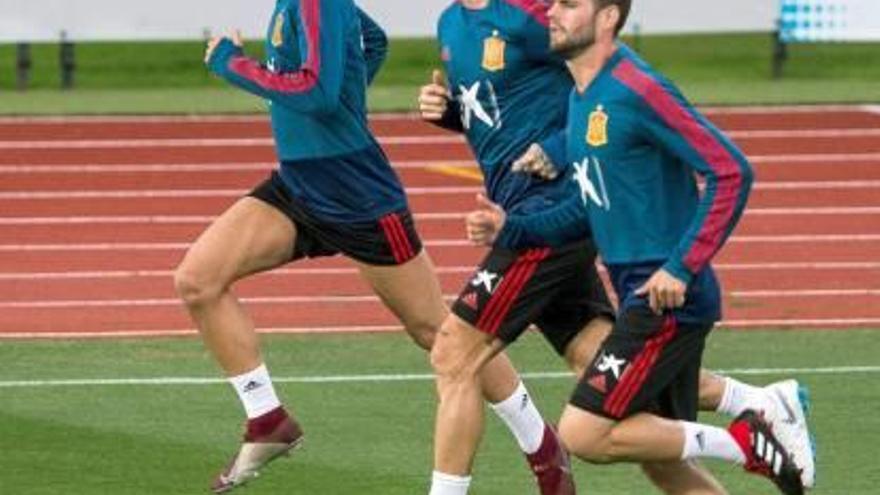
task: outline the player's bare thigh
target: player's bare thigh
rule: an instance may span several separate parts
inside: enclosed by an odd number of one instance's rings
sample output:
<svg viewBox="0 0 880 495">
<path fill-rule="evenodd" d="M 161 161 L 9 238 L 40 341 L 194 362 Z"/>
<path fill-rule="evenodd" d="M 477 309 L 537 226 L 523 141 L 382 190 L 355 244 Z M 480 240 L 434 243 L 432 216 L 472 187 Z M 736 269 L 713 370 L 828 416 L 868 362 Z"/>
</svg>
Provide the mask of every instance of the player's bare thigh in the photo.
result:
<svg viewBox="0 0 880 495">
<path fill-rule="evenodd" d="M 427 251 L 423 249 L 416 257 L 401 265 L 395 266 L 378 266 L 356 263 L 364 279 L 370 284 L 374 291 L 403 324 L 410 335 L 422 348 L 428 349 L 432 347 L 435 335 L 449 313 L 448 307 L 445 303 L 434 265 Z"/>
<path fill-rule="evenodd" d="M 226 286 L 243 277 L 279 266 L 290 260 L 296 237 L 296 229 L 292 221 L 277 209 L 264 202 L 252 197 L 245 197 L 240 199 L 216 219 L 199 237 L 187 252 L 177 271 L 176 278 L 178 289 L 185 298 L 187 290 L 224 290 Z"/>
</svg>

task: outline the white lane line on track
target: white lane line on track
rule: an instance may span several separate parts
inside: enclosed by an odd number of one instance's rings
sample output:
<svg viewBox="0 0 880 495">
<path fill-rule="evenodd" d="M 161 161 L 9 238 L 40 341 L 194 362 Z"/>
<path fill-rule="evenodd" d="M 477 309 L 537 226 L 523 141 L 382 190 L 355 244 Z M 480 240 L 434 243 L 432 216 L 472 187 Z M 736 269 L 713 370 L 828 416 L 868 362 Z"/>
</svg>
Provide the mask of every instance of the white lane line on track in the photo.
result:
<svg viewBox="0 0 880 495">
<path fill-rule="evenodd" d="M 81 165 L 57 164 L 34 164 L 0 165 L 0 173 L 6 174 L 101 173 L 181 173 L 200 172 L 207 173 L 214 172 L 227 173 L 237 171 L 269 171 L 276 167 L 277 163 L 267 162 L 241 162 L 239 163 L 165 163 L 143 164 L 87 164 Z M 876 162 L 880 166 L 880 153 L 841 153 L 837 154 L 784 154 L 750 155 L 749 160 L 754 164 L 818 163 L 843 162 Z M 392 163 L 394 169 L 417 169 L 436 168 L 442 166 L 468 168 L 477 171 L 477 164 L 472 160 L 399 160 Z"/>
<path fill-rule="evenodd" d="M 85 280 L 151 278 L 170 278 L 174 275 L 174 270 L 96 270 L 94 271 L 33 272 L 0 272 L 0 280 L 32 281 L 37 280 Z M 719 272 L 800 270 L 813 271 L 866 270 L 880 270 L 880 262 L 785 262 L 783 263 L 716 263 L 712 265 Z M 358 269 L 346 267 L 330 268 L 283 268 L 260 274 L 260 277 L 289 276 L 356 276 L 360 273 Z M 437 266 L 436 271 L 441 274 L 468 274 L 473 272 L 475 267 L 471 265 L 461 265 L 457 266 Z M 600 265 L 600 271 L 605 271 Z"/>
<path fill-rule="evenodd" d="M 0 150 L 46 150 L 53 149 L 86 150 L 151 148 L 202 148 L 225 147 L 274 147 L 274 139 L 270 137 L 232 138 L 150 138 L 116 139 L 109 137 L 104 139 L 38 140 L 0 140 Z M 778 139 L 783 140 L 829 138 L 860 138 L 880 136 L 880 128 L 849 128 L 844 129 L 774 130 L 738 130 L 728 131 L 724 133 L 735 140 L 760 139 Z M 381 135 L 376 138 L 381 145 L 415 145 L 466 144 L 464 137 L 459 135 L 429 134 L 431 135 Z"/>
<path fill-rule="evenodd" d="M 135 330 L 75 332 L 0 332 L 0 340 L 21 340 L 25 339 L 46 340 L 114 339 L 121 338 L 193 337 L 198 335 L 198 331 L 191 329 L 171 329 L 167 330 Z M 826 319 L 753 319 L 725 320 L 717 326 L 733 329 L 748 329 L 774 327 L 779 328 L 848 328 L 870 326 L 880 326 L 880 318 L 830 318 Z M 337 326 L 260 328 L 256 332 L 265 335 L 335 334 L 404 332 L 402 327 L 394 325 L 374 325 L 372 326 Z"/>
<path fill-rule="evenodd" d="M 874 114 L 880 115 L 880 105 L 865 105 L 860 107 L 863 111 Z"/>
<path fill-rule="evenodd" d="M 0 165 L 0 173 L 19 174 L 37 174 L 70 173 L 82 174 L 91 173 L 161 173 L 220 172 L 227 173 L 237 171 L 263 171 L 268 172 L 277 167 L 277 163 L 267 162 L 244 162 L 240 163 L 184 163 L 180 164 L 168 163 L 144 164 L 105 164 L 101 165 L 93 164 L 80 165 L 48 164 Z M 472 160 L 399 160 L 392 163 L 394 169 L 422 169 L 442 167 L 453 167 L 472 168 L 476 170 L 476 163 Z"/>
<path fill-rule="evenodd" d="M 880 289 L 798 289 L 796 290 L 762 290 L 740 291 L 732 291 L 728 293 L 730 296 L 738 298 L 796 298 L 835 297 L 851 297 L 874 296 L 880 296 Z"/>
<path fill-rule="evenodd" d="M 226 147 L 264 147 L 271 148 L 275 146 L 274 138 L 161 138 L 139 139 L 120 139 L 54 140 L 0 141 L 0 150 L 47 150 L 51 149 L 76 150 L 126 149 L 141 148 L 203 148 Z M 410 136 L 381 136 L 376 138 L 380 145 L 427 145 L 450 144 L 466 144 L 464 137 L 457 135 L 420 135 Z"/>
<path fill-rule="evenodd" d="M 216 216 L 185 215 L 181 216 L 169 215 L 156 215 L 154 216 L 77 216 L 55 217 L 0 217 L 0 226 L 43 225 L 116 225 L 121 224 L 142 225 L 149 224 L 172 225 L 205 225 L 216 219 Z M 414 214 L 416 221 L 456 221 L 465 219 L 467 212 L 431 213 L 427 212 Z M 867 209 L 866 214 L 875 209 L 880 213 L 880 207 Z"/>
<path fill-rule="evenodd" d="M 248 189 L 155 189 L 151 190 L 77 190 L 39 191 L 10 191 L 0 192 L 0 200 L 47 200 L 70 199 L 122 199 L 145 198 L 176 198 L 237 197 L 246 193 Z M 759 182 L 754 185 L 753 190 L 784 190 L 788 191 L 880 189 L 880 180 L 850 180 L 848 181 L 789 181 Z M 407 196 L 444 195 L 468 195 L 483 191 L 482 186 L 428 186 L 424 187 L 409 187 L 405 189 Z"/>
<path fill-rule="evenodd" d="M 57 199 L 110 199 L 157 198 L 238 197 L 249 191 L 245 189 L 159 189 L 155 190 L 83 190 L 49 191 L 32 191 L 0 192 L 0 200 Z M 481 186 L 453 186 L 441 187 L 411 187 L 405 189 L 407 196 L 475 194 L 484 190 Z"/>
<path fill-rule="evenodd" d="M 149 299 L 109 299 L 0 301 L 0 309 L 32 309 L 113 308 L 156 307 L 177 307 L 182 304 L 178 298 L 153 298 Z M 338 304 L 379 303 L 380 299 L 371 293 L 361 295 L 279 296 L 241 297 L 240 301 L 248 305 Z M 793 289 L 791 290 L 772 290 L 730 291 L 729 295 L 738 299 L 775 298 L 819 298 L 880 296 L 880 289 L 822 290 L 805 290 Z M 444 300 L 451 302 L 457 298 L 457 294 L 444 294 Z"/>
<path fill-rule="evenodd" d="M 143 251 L 183 250 L 189 247 L 190 243 L 139 243 L 135 242 L 127 243 L 81 243 L 59 244 L 45 243 L 19 244 L 0 244 L 0 252 L 37 251 Z M 727 241 L 731 243 L 764 243 L 774 244 L 821 242 L 825 243 L 850 242 L 880 242 L 880 234 L 865 234 L 863 235 L 791 235 L 769 236 L 733 236 Z M 472 246 L 466 239 L 429 239 L 423 243 L 428 247 L 472 247 L 476 249 L 483 249 Z"/>
<path fill-rule="evenodd" d="M 0 217 L 0 226 L 81 225 L 205 225 L 216 219 L 216 216 L 184 215 L 122 216 L 99 216 L 31 217 Z M 822 215 L 837 216 L 866 215 L 880 215 L 880 206 L 872 207 L 827 207 L 751 208 L 746 210 L 745 214 L 751 216 L 818 216 Z M 452 212 L 430 213 L 415 213 L 415 220 L 419 222 L 452 221 L 460 221 L 464 219 L 468 212 Z"/>
<path fill-rule="evenodd" d="M 81 115 L 59 116 L 10 116 L 0 117 L 0 125 L 29 124 L 39 125 L 74 124 L 78 123 L 89 124 L 101 124 L 105 123 L 120 124 L 130 124 L 147 123 L 151 124 L 184 123 L 192 124 L 207 123 L 233 124 L 238 123 L 250 123 L 265 124 L 268 128 L 270 121 L 268 114 L 261 113 L 253 114 L 205 115 Z M 399 112 L 393 113 L 379 112 L 369 114 L 369 120 L 384 122 L 391 121 L 409 123 L 414 120 L 422 120 L 417 112 Z"/>
<path fill-rule="evenodd" d="M 206 377 L 167 376 L 148 378 L 93 378 L 71 379 L 19 380 L 0 380 L 0 389 L 23 388 L 133 386 L 204 386 L 229 384 L 227 379 L 213 377 Z M 434 380 L 434 375 L 429 373 L 405 373 L 401 374 L 362 374 L 340 375 L 284 376 L 274 376 L 272 380 L 276 383 L 307 384 L 370 384 L 408 382 L 425 382 Z M 713 370 L 713 372 L 725 375 L 814 375 L 869 374 L 880 373 L 880 366 L 840 366 L 836 367 L 792 368 L 737 368 Z M 574 375 L 566 371 L 540 371 L 520 373 L 523 379 L 533 380 L 573 379 Z"/>
<path fill-rule="evenodd" d="M 880 153 L 867 152 L 869 153 L 828 153 L 818 154 L 814 153 L 802 154 L 783 154 L 749 155 L 748 158 L 752 164 L 762 164 L 773 163 L 777 164 L 798 163 L 812 163 L 816 162 L 820 163 L 835 162 L 874 162 L 880 160 Z"/>
<path fill-rule="evenodd" d="M 249 123 L 270 124 L 267 114 L 253 114 L 251 115 L 154 115 L 142 116 L 136 115 L 50 116 L 0 117 L 0 125 L 32 124 L 36 125 L 45 124 L 49 125 L 63 124 L 142 123 Z M 774 115 L 797 114 L 821 114 L 829 112 L 872 112 L 873 105 L 846 104 L 822 105 L 756 105 L 734 106 L 711 106 L 699 107 L 700 111 L 709 115 L 767 114 Z M 371 113 L 368 118 L 372 121 L 394 121 L 410 123 L 421 120 L 418 114 L 413 112 L 402 113 Z"/>
</svg>

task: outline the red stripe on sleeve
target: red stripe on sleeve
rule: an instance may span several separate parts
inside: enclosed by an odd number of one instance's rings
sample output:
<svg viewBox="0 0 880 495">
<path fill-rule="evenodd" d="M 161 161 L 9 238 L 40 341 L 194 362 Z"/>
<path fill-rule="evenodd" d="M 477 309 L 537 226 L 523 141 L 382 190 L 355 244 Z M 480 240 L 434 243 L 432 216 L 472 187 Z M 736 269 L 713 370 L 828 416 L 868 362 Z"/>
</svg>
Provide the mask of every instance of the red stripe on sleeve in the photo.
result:
<svg viewBox="0 0 880 495">
<path fill-rule="evenodd" d="M 522 10 L 544 27 L 549 27 L 549 21 L 547 13 L 549 9 L 547 3 L 541 0 L 504 0 L 508 3 Z"/>
<path fill-rule="evenodd" d="M 677 131 L 712 169 L 719 178 L 717 190 L 713 202 L 693 245 L 684 256 L 683 264 L 695 274 L 703 267 L 720 247 L 724 235 L 733 217 L 742 189 L 742 177 L 739 164 L 721 142 L 655 80 L 638 68 L 630 60 L 624 60 L 614 71 L 614 77 L 644 99 L 669 127 Z"/>
<path fill-rule="evenodd" d="M 317 84 L 320 77 L 321 65 L 320 38 L 320 25 L 321 13 L 320 0 L 302 0 L 300 14 L 305 28 L 308 50 L 306 61 L 296 72 L 277 74 L 267 70 L 255 61 L 243 56 L 230 58 L 229 67 L 232 72 L 255 83 L 266 90 L 289 93 L 303 93 L 309 91 Z"/>
</svg>

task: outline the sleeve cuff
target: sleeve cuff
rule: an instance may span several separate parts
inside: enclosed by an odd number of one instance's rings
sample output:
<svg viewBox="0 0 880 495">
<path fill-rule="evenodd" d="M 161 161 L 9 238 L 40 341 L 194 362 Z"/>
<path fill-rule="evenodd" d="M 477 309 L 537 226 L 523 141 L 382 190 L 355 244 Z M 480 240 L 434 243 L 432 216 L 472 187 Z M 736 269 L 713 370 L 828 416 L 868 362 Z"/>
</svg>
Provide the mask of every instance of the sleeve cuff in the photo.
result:
<svg viewBox="0 0 880 495">
<path fill-rule="evenodd" d="M 679 260 L 669 260 L 662 268 L 676 278 L 689 285 L 694 275 L 686 268 L 683 265 Z"/>
<path fill-rule="evenodd" d="M 209 69 L 215 74 L 222 75 L 226 72 L 229 61 L 232 57 L 243 55 L 243 51 L 241 47 L 236 46 L 229 38 L 223 38 L 215 48 L 208 62 Z"/>
</svg>

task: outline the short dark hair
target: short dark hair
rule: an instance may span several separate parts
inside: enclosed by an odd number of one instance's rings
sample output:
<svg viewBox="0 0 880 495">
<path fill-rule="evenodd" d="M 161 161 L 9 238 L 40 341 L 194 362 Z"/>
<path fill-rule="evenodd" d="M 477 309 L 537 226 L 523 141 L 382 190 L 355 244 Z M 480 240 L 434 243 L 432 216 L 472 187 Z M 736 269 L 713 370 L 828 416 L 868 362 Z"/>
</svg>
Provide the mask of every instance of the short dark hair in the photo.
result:
<svg viewBox="0 0 880 495">
<path fill-rule="evenodd" d="M 632 0 L 593 0 L 597 6 L 597 10 L 600 10 L 610 6 L 615 5 L 618 7 L 620 14 L 620 18 L 615 28 L 615 35 L 618 35 L 626 23 L 631 8 Z"/>
</svg>

